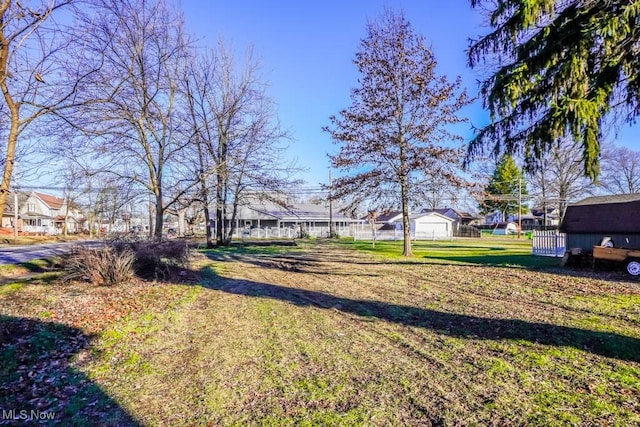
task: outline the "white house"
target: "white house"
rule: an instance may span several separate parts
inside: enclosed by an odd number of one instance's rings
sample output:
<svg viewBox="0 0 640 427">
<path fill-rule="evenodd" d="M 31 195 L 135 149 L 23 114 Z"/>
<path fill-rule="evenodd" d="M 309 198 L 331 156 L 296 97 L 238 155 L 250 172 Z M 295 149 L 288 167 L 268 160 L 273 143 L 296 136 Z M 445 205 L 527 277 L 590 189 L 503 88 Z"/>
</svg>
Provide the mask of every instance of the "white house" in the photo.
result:
<svg viewBox="0 0 640 427">
<path fill-rule="evenodd" d="M 22 220 L 23 227 L 23 231 L 53 234 L 60 234 L 64 229 L 66 216 L 66 226 L 68 231 L 72 233 L 80 231 L 80 225 L 83 220 L 81 212 L 76 208 L 70 208 L 67 216 L 68 207 L 66 200 L 55 196 L 37 192 L 31 192 L 19 210 L 19 215 Z"/>
</svg>

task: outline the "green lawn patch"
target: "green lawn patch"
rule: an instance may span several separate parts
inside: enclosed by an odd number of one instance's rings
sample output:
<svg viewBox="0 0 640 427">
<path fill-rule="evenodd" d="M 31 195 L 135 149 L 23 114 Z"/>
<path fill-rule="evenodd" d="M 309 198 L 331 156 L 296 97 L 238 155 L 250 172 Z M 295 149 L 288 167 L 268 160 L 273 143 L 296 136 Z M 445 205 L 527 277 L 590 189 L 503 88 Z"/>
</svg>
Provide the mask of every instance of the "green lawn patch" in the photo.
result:
<svg viewBox="0 0 640 427">
<path fill-rule="evenodd" d="M 517 239 L 509 237 L 497 239 L 469 239 L 449 241 L 413 242 L 413 259 L 436 263 L 473 264 L 478 265 L 505 266 L 536 269 L 558 267 L 561 261 L 557 258 L 532 256 L 531 241 L 526 239 Z M 343 239 L 342 244 L 379 256 L 390 258 L 402 258 L 403 241 L 378 241 L 373 248 L 370 241 L 354 241 Z"/>
</svg>

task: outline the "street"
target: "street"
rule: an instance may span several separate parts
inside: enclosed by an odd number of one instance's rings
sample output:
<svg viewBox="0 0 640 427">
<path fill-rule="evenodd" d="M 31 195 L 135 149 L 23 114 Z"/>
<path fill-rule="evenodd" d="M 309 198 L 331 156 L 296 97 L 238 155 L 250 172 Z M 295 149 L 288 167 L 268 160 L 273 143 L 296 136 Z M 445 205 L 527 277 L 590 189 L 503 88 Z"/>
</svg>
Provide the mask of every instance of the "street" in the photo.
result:
<svg viewBox="0 0 640 427">
<path fill-rule="evenodd" d="M 89 241 L 83 241 L 35 245 L 8 247 L 4 247 L 0 248 L 0 265 L 24 263 L 37 259 L 43 259 L 50 258 L 68 253 L 76 246 L 81 245 L 87 247 L 98 247 L 102 245 L 102 241 L 91 240 Z"/>
</svg>

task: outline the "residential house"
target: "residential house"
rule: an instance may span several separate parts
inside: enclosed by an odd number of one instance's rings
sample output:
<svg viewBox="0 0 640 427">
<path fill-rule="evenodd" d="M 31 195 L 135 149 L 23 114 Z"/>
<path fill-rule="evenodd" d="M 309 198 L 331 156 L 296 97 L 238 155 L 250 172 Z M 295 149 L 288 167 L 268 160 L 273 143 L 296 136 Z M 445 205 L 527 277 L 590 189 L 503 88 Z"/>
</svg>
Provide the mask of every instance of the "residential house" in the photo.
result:
<svg viewBox="0 0 640 427">
<path fill-rule="evenodd" d="M 252 200 L 251 202 L 238 207 L 235 220 L 231 218 L 231 207 L 225 211 L 225 221 L 223 225 L 225 229 L 234 228 L 234 236 L 239 237 L 247 236 L 256 237 L 294 237 L 306 234 L 315 237 L 325 237 L 329 235 L 329 223 L 333 222 L 334 231 L 340 235 L 350 235 L 352 227 L 364 223 L 364 221 L 347 217 L 336 208 L 330 213 L 328 207 L 322 204 L 304 203 L 294 203 L 283 206 L 279 204 L 269 201 Z M 215 218 L 210 226 L 215 228 Z"/>
<path fill-rule="evenodd" d="M 568 206 L 562 223 L 559 230 L 567 234 L 566 248 L 571 249 L 581 248 L 586 251 L 590 251 L 592 247 L 601 243 L 605 237 L 610 237 L 615 247 L 640 248 L 640 193 L 626 194 L 590 197 Z"/>
<path fill-rule="evenodd" d="M 67 232 L 74 233 L 81 231 L 82 226 L 84 219 L 80 209 L 74 206 L 69 207 L 66 200 L 55 196 L 33 191 L 29 194 L 24 203 L 19 208 L 20 217 L 23 222 L 23 231 L 50 234 L 59 234 L 63 232 L 65 227 L 65 217 L 66 221 Z"/>
<path fill-rule="evenodd" d="M 2 217 L 2 221 L 1 228 L 10 228 L 13 230 L 16 217 L 16 212 L 18 215 L 18 231 L 22 231 L 23 223 L 21 216 L 20 218 L 19 209 L 17 213 L 15 207 L 16 193 L 12 192 L 8 197 L 4 212 Z M 21 192 L 17 192 L 18 207 L 23 206 L 26 202 L 29 196 L 27 193 Z"/>
</svg>

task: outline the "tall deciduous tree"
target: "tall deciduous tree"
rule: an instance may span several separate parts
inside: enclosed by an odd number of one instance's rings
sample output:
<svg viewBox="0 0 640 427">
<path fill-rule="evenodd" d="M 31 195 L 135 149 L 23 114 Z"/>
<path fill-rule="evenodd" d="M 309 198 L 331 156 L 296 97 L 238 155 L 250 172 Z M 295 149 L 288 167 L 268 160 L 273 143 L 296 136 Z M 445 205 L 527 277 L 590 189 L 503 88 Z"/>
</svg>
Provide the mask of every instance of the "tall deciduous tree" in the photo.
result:
<svg viewBox="0 0 640 427">
<path fill-rule="evenodd" d="M 291 173 L 297 169 L 282 162 L 283 142 L 288 136 L 279 125 L 272 101 L 267 94 L 265 84 L 261 79 L 259 64 L 249 48 L 242 63 L 235 58 L 233 50 L 220 41 L 217 49 L 193 59 L 185 84 L 189 104 L 191 137 L 196 147 L 200 180 L 200 197 L 205 205 L 206 220 L 209 224 L 208 202 L 215 201 L 216 241 L 218 245 L 229 243 L 231 238 L 238 209 L 247 197 L 267 198 L 283 191 L 290 183 Z M 209 194 L 209 177 L 213 177 L 214 195 Z M 223 223 L 228 219 L 232 225 L 225 230 Z M 208 235 L 207 244 L 212 244 Z"/>
<path fill-rule="evenodd" d="M 2 0 L 0 4 L 0 96 L 0 122 L 2 129 L 0 136 L 4 141 L 2 149 L 3 170 L 0 182 L 0 217 L 3 214 L 10 189 L 19 142 L 31 123 L 45 115 L 59 111 L 76 103 L 73 95 L 78 87 L 77 82 L 87 76 L 80 73 L 74 73 L 74 61 L 70 60 L 69 49 L 73 40 L 80 37 L 73 30 L 73 25 L 69 24 L 72 14 L 68 14 L 65 19 L 58 21 L 54 19 L 61 9 L 73 10 L 69 0 L 32 1 L 25 2 L 26 6 L 20 1 Z M 74 75 L 73 81 L 68 79 L 68 75 Z"/>
<path fill-rule="evenodd" d="M 600 181 L 601 186 L 608 192 L 615 194 L 640 193 L 640 151 L 632 150 L 628 148 L 612 144 L 603 149 L 602 164 L 603 172 Z"/>
<path fill-rule="evenodd" d="M 403 255 L 412 256 L 409 216 L 410 201 L 418 202 L 422 183 L 432 177 L 455 180 L 455 166 L 460 158 L 458 150 L 445 147 L 440 144 L 462 140 L 451 132 L 451 125 L 464 121 L 458 116 L 460 108 L 468 103 L 466 92 L 460 90 L 460 79 L 451 84 L 446 77 L 436 75 L 436 58 L 422 35 L 416 34 L 404 15 L 387 10 L 378 20 L 367 24 L 367 37 L 362 40 L 355 62 L 361 75 L 358 86 L 351 91 L 352 106 L 329 118 L 333 124 L 325 129 L 340 146 L 338 154 L 330 157 L 333 167 L 347 173 L 334 181 L 332 195 L 337 199 L 349 195 L 354 204 L 369 199 L 374 206 L 401 206 L 403 214 L 404 242 Z"/>
<path fill-rule="evenodd" d="M 123 180 L 133 183 L 151 195 L 155 206 L 154 239 L 162 238 L 164 212 L 194 185 L 195 177 L 183 169 L 181 161 L 189 140 L 180 80 L 185 71 L 189 48 L 182 26 L 182 17 L 163 0 L 101 0 L 97 8 L 87 12 L 85 27 L 89 35 L 86 50 L 87 56 L 103 64 L 92 80 L 82 88 L 89 103 L 77 111 L 76 124 L 89 136 L 87 142 L 96 154 L 95 164 L 103 171 Z"/>
<path fill-rule="evenodd" d="M 548 208 L 557 208 L 560 221 L 562 221 L 568 203 L 582 197 L 592 193 L 595 188 L 593 181 L 589 178 L 584 176 L 583 164 L 580 160 L 580 154 L 581 149 L 578 143 L 569 139 L 563 139 L 550 147 L 549 151 L 542 156 L 535 171 L 529 174 L 531 189 L 531 193 L 536 195 L 536 200 L 538 207 L 542 207 L 545 218 L 544 224 L 546 225 L 546 215 Z"/>
<path fill-rule="evenodd" d="M 504 222 L 509 214 L 518 214 L 521 208 L 521 196 L 527 194 L 526 184 L 524 180 L 522 171 L 518 166 L 512 156 L 508 155 L 504 155 L 499 161 L 489 182 L 485 190 L 485 195 L 480 204 L 480 210 L 482 214 L 488 214 L 496 212 L 501 212 L 501 220 Z"/>
<path fill-rule="evenodd" d="M 524 154 L 528 167 L 533 167 L 553 143 L 562 137 L 570 137 L 581 145 L 584 173 L 594 179 L 599 174 L 599 157 L 604 124 L 610 113 L 617 112 L 631 122 L 640 112 L 640 0 L 583 1 L 579 0 L 471 0 L 471 5 L 478 8 L 486 6 L 489 10 L 488 21 L 494 31 L 472 43 L 468 52 L 469 63 L 473 68 L 486 63 L 488 58 L 495 61 L 491 76 L 482 83 L 481 92 L 492 117 L 491 123 L 480 130 L 469 146 L 467 160 L 492 146 L 494 154 L 520 152 Z"/>
</svg>

